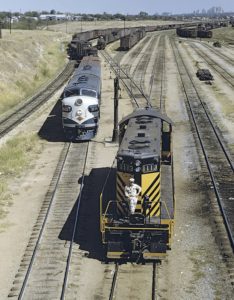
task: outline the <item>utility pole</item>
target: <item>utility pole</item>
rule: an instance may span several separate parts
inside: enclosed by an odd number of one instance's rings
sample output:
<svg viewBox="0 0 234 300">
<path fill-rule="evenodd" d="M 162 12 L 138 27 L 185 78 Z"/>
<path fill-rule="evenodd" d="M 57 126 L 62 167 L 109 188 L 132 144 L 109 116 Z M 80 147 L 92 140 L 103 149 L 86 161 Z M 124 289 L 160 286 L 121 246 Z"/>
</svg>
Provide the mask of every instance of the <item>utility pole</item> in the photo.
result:
<svg viewBox="0 0 234 300">
<path fill-rule="evenodd" d="M 2 22 L 0 20 L 0 40 L 2 37 Z"/>
<path fill-rule="evenodd" d="M 10 34 L 11 34 L 11 30 L 12 26 L 11 21 L 12 23 L 12 16 L 11 11 L 9 17 L 10 22 L 9 26 L 10 30 Z"/>
<path fill-rule="evenodd" d="M 117 76 L 114 80 L 114 127 L 113 131 L 112 142 L 117 142 L 118 140 L 118 104 L 119 96 L 118 98 L 119 86 L 119 79 Z"/>
</svg>

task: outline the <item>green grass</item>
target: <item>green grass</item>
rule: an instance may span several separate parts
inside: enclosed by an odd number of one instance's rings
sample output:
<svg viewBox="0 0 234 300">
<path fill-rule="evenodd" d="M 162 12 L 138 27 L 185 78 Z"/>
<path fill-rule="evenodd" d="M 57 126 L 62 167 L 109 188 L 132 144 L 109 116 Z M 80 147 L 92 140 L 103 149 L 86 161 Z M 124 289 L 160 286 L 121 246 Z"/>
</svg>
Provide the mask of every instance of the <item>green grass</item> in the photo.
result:
<svg viewBox="0 0 234 300">
<path fill-rule="evenodd" d="M 39 137 L 35 134 L 31 134 L 29 135 L 22 135 L 12 139 L 8 141 L 5 145 L 0 148 L 0 163 L 1 167 L 0 178 L 0 219 L 4 218 L 7 213 L 7 209 L 11 204 L 12 197 L 9 191 L 9 179 L 15 178 L 16 176 L 20 176 L 20 174 L 28 168 L 33 166 L 33 162 L 42 149 L 42 145 L 40 142 Z"/>
<path fill-rule="evenodd" d="M 13 175 L 17 175 L 22 169 L 30 164 L 29 155 L 31 153 L 37 153 L 38 151 L 38 147 L 37 142 L 38 144 L 39 139 L 36 134 L 32 134 L 34 135 L 23 136 L 19 136 L 15 138 L 8 141 L 0 150 L 0 154 L 1 176 L 4 175 L 4 176 Z"/>
<path fill-rule="evenodd" d="M 213 35 L 212 39 L 214 40 L 218 40 L 222 42 L 230 43 L 234 43 L 234 27 L 232 27 L 228 26 L 230 27 L 226 27 L 215 29 L 213 31 Z"/>
<path fill-rule="evenodd" d="M 0 85 L 0 114 L 4 113 L 15 106 L 19 103 L 32 95 L 54 77 L 63 67 L 66 61 L 66 52 L 64 46 L 63 34 L 40 31 L 20 31 L 14 30 L 10 36 L 5 30 L 0 45 L 0 62 L 1 66 Z"/>
</svg>

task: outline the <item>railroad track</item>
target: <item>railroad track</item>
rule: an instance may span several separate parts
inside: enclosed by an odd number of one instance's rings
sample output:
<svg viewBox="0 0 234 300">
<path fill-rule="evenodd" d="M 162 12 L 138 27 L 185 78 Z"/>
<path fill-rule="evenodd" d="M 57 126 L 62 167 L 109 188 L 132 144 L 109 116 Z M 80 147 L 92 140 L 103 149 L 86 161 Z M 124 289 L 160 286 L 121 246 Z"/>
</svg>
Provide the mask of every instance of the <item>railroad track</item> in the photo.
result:
<svg viewBox="0 0 234 300">
<path fill-rule="evenodd" d="M 208 110 L 200 96 L 197 88 L 188 69 L 183 60 L 176 43 L 171 41 L 171 45 L 173 50 L 179 73 L 183 90 L 191 116 L 206 163 L 216 197 L 223 219 L 232 249 L 234 250 L 234 216 L 233 197 L 234 193 L 233 176 L 233 160 L 225 144 L 221 135 L 217 129 Z"/>
<path fill-rule="evenodd" d="M 129 54 L 129 57 L 130 61 L 135 59 L 135 57 L 137 57 L 142 51 L 142 44 L 145 43 L 143 44 L 148 44 L 149 40 L 150 42 L 151 36 L 152 35 L 147 35 L 138 43 L 133 48 L 133 50 L 132 48 Z"/>
<path fill-rule="evenodd" d="M 110 66 L 116 77 L 118 77 L 122 83 L 131 99 L 133 100 L 136 107 L 140 107 L 138 99 L 138 97 L 136 97 L 132 90 L 133 88 L 137 89 L 139 95 L 146 101 L 146 105 L 148 105 L 148 98 L 141 89 L 136 83 L 133 79 L 133 78 L 129 76 L 129 75 L 124 68 L 120 65 L 111 57 L 107 51 L 103 50 L 100 51 L 104 58 Z"/>
<path fill-rule="evenodd" d="M 142 300 L 140 299 L 149 300 L 156 300 L 156 296 L 157 288 L 156 284 L 157 264 L 153 263 L 148 265 L 134 265 L 136 264 L 128 265 L 119 265 L 117 262 L 114 269 L 109 297 L 109 300 L 118 299 L 127 299 Z"/>
<path fill-rule="evenodd" d="M 153 68 L 153 72 L 151 76 L 150 82 L 149 93 L 149 98 L 152 106 L 160 108 L 164 113 L 165 111 L 165 95 L 164 91 L 165 77 L 165 40 L 166 36 L 161 34 L 158 46 L 157 55 L 157 56 L 154 62 Z"/>
<path fill-rule="evenodd" d="M 234 87 L 234 79 L 232 74 L 226 70 L 226 68 L 220 65 L 207 54 L 202 50 L 197 47 L 198 46 L 194 44 L 190 44 L 191 48 L 195 50 L 199 55 L 201 57 L 202 57 L 205 62 L 213 69 L 222 77 L 228 82 L 231 87 Z"/>
<path fill-rule="evenodd" d="M 137 63 L 136 66 L 131 67 L 135 69 L 132 72 L 131 76 L 133 79 L 143 92 L 145 95 L 146 93 L 144 92 L 145 88 L 145 80 L 147 69 L 148 68 L 152 53 L 156 50 L 156 46 L 157 46 L 156 42 L 158 38 L 158 36 L 152 36 L 150 40 L 149 39 L 149 43 L 145 44 L 145 46 L 139 54 L 139 59 L 135 59 Z M 137 91 L 136 94 L 137 96 Z"/>
<path fill-rule="evenodd" d="M 68 79 L 74 70 L 74 62 L 70 61 L 66 66 L 62 72 L 46 86 L 45 86 L 36 94 L 30 98 L 25 101 L 20 103 L 16 108 L 6 115 L 0 119 L 0 138 L 1 138 L 15 127 L 22 122 L 32 113 L 48 100 L 52 96 Z"/>
<path fill-rule="evenodd" d="M 221 51 L 223 50 L 219 48 L 215 48 L 214 50 L 214 46 L 209 45 L 204 43 L 205 42 L 201 42 L 195 41 L 197 42 L 191 41 L 188 40 L 189 43 L 193 43 L 194 44 L 199 43 L 204 47 L 215 54 L 216 55 L 223 59 L 226 63 L 234 65 L 234 59 L 233 59 L 230 57 L 226 55 Z"/>
<path fill-rule="evenodd" d="M 148 96 L 144 90 L 143 85 L 145 86 L 145 74 L 151 58 L 151 52 L 156 51 L 157 43 L 156 45 L 155 40 L 161 37 L 157 35 L 151 39 L 147 40 L 148 42 L 146 46 L 149 44 L 149 49 L 147 46 L 145 52 L 139 60 L 131 77 L 127 71 L 125 66 L 120 66 L 108 53 L 108 52 L 103 50 L 101 53 L 104 58 L 110 65 L 116 76 L 119 77 L 126 89 L 129 95 L 134 101 L 136 106 L 139 107 L 147 105 L 152 106 L 151 101 L 149 95 L 153 95 L 152 88 L 160 76 L 160 87 L 155 89 L 159 89 L 159 96 L 160 102 L 159 107 L 164 106 L 163 101 L 163 84 L 165 72 L 165 65 L 164 48 L 160 48 L 159 52 L 155 61 L 152 69 L 153 75 L 151 75 L 149 91 Z M 154 69 L 158 67 L 160 69 Z M 140 76 L 136 75 L 140 73 Z M 144 103 L 141 103 L 143 99 Z M 153 74 L 157 74 L 156 76 Z"/>
<path fill-rule="evenodd" d="M 61 153 L 60 159 L 53 178 L 32 233 L 27 247 L 14 281 L 13 286 L 9 294 L 9 298 L 26 299 L 64 299 L 65 297 L 69 278 L 68 278 L 73 248 L 74 237 L 76 232 L 80 203 L 84 181 L 84 173 L 85 169 L 89 143 L 82 144 L 78 143 L 74 144 L 66 143 Z M 75 216 L 72 221 L 69 228 L 69 233 L 63 228 L 72 210 L 75 210 Z M 76 184 L 80 178 L 81 185 Z"/>
</svg>

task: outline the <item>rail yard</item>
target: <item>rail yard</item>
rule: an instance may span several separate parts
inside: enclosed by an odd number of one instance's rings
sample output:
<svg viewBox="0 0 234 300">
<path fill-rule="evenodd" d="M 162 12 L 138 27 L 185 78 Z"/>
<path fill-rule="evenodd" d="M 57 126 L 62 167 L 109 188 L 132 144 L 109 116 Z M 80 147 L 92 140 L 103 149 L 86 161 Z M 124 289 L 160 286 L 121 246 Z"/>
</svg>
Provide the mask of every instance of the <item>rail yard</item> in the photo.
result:
<svg viewBox="0 0 234 300">
<path fill-rule="evenodd" d="M 25 131 L 36 132 L 43 143 L 43 148 L 36 161 L 15 180 L 11 180 L 12 205 L 7 216 L 0 223 L 3 242 L 0 246 L 0 264 L 3 270 L 0 274 L 1 289 L 0 298 L 23 299 L 200 299 L 232 299 L 234 282 L 234 204 L 233 164 L 234 146 L 233 103 L 234 46 L 222 40 L 222 48 L 211 45 L 216 39 L 216 29 L 208 29 L 213 31 L 213 39 L 190 37 L 183 30 L 179 37 L 171 23 L 169 27 L 138 29 L 121 41 L 121 36 L 125 30 L 109 30 L 105 45 L 100 42 L 98 53 L 102 69 L 102 88 L 98 102 L 100 109 L 99 126 L 96 135 L 88 141 L 66 141 L 63 129 L 61 95 L 77 64 L 74 58 L 80 59 L 77 43 L 73 42 L 71 59 L 58 76 L 47 87 L 19 106 L 17 110 L 1 118 L 0 127 L 1 148 L 8 139 Z M 138 199 L 135 219 L 127 216 L 116 217 L 116 213 L 103 213 L 101 196 L 106 189 L 110 203 L 119 198 L 130 175 L 141 185 L 143 194 L 153 197 L 144 209 L 144 199 Z M 153 160 L 155 166 L 140 177 L 123 164 L 126 151 L 121 141 L 128 138 L 123 133 L 132 121 L 127 116 L 135 119 L 141 130 L 128 145 L 136 155 L 136 167 L 142 166 L 143 160 L 139 162 L 144 147 L 150 148 L 155 140 L 158 161 Z M 153 122 L 144 110 L 144 117 L 138 115 L 137 110 L 146 108 L 154 111 L 151 115 L 169 124 L 166 147 L 163 140 L 163 124 L 157 120 L 157 130 L 160 134 L 159 144 L 155 129 L 147 139 L 147 124 Z M 119 235 L 108 244 L 108 231 L 126 228 L 135 246 L 126 245 L 126 234 Z M 114 105 L 118 97 L 118 120 L 120 124 L 120 145 L 114 133 Z M 165 209 L 168 218 L 163 217 L 163 208 L 159 207 L 158 199 L 171 198 L 171 206 Z M 141 232 L 158 230 L 156 239 L 147 237 L 151 244 L 146 243 Z M 195 75 L 200 70 L 209 70 L 213 78 L 201 80 Z M 160 176 L 160 184 L 155 187 L 144 179 L 152 175 Z M 97 29 L 94 38 L 105 37 L 105 32 Z M 120 89 L 114 89 L 114 81 L 117 77 Z M 89 44 L 90 55 L 96 54 Z M 147 161 L 147 170 L 153 166 Z M 226 26 L 224 31 L 234 29 Z M 107 241 L 107 248 L 102 244 Z"/>
</svg>

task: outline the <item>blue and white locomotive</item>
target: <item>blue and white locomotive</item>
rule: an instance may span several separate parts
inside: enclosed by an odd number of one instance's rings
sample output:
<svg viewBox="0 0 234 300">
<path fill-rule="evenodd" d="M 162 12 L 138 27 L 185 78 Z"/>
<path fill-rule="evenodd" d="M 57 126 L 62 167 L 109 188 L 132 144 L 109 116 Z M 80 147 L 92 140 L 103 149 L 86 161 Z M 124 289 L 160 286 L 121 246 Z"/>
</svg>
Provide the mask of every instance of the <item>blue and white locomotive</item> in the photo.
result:
<svg viewBox="0 0 234 300">
<path fill-rule="evenodd" d="M 100 58 L 93 56 L 88 56 L 83 58 L 64 90 L 62 96 L 62 120 L 64 132 L 67 139 L 72 141 L 81 140 L 90 140 L 96 135 L 98 127 L 100 112 L 101 88 L 101 63 Z"/>
</svg>

